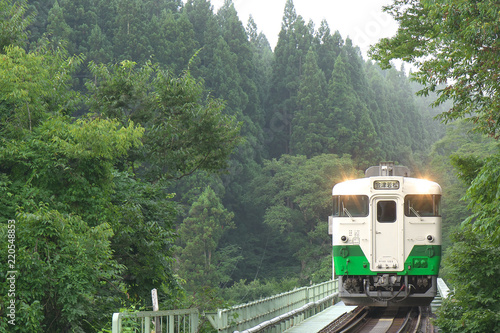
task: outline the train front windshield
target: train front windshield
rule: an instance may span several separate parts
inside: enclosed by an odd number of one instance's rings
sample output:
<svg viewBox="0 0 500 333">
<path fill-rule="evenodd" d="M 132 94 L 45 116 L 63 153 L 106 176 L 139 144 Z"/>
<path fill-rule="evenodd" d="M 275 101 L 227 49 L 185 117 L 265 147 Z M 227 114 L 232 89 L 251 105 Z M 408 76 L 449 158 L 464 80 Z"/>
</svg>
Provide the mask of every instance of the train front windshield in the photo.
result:
<svg viewBox="0 0 500 333">
<path fill-rule="evenodd" d="M 429 194 L 421 194 L 417 195 L 407 195 L 405 198 L 405 215 L 408 217 L 436 217 L 440 216 L 440 207 L 441 195 Z"/>
<path fill-rule="evenodd" d="M 339 196 L 333 196 L 333 216 L 338 217 L 364 217 L 368 216 L 369 210 L 369 201 L 368 196 L 364 195 L 343 195 Z"/>
<path fill-rule="evenodd" d="M 407 217 L 437 217 L 441 216 L 440 209 L 441 195 L 429 194 L 420 194 L 416 195 L 406 195 L 404 203 L 404 212 Z M 365 195 L 342 195 L 338 196 L 333 196 L 333 217 L 366 217 L 369 213 L 369 198 Z M 378 221 L 380 222 L 394 222 L 396 218 L 392 218 L 389 220 Z M 378 204 L 380 205 L 387 204 L 385 201 Z M 378 211 L 382 211 L 382 207 L 379 207 Z"/>
</svg>

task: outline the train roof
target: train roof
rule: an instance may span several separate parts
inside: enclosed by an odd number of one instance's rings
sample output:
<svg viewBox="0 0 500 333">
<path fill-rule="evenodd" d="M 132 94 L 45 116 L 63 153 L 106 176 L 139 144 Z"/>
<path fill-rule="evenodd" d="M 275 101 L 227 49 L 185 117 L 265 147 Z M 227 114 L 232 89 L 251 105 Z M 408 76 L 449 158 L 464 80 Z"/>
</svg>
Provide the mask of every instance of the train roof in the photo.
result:
<svg viewBox="0 0 500 333">
<path fill-rule="evenodd" d="M 442 192 L 440 185 L 438 183 L 425 179 L 397 176 L 374 176 L 357 179 L 344 181 L 335 185 L 332 190 L 332 195 L 369 195 L 384 191 L 386 193 L 390 191 L 394 191 L 394 193 L 411 194 L 441 194 Z M 398 189 L 375 189 L 375 182 L 382 183 L 391 183 L 391 181 L 399 181 Z"/>
</svg>

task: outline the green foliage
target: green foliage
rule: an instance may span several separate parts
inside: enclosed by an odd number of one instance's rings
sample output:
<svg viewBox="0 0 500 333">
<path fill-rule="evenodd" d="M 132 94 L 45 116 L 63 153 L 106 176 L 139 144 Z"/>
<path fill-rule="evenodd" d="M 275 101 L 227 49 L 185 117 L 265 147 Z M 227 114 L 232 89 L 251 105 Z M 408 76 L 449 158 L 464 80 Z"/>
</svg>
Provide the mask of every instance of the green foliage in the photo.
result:
<svg viewBox="0 0 500 333">
<path fill-rule="evenodd" d="M 68 57 L 64 51 L 51 44 L 35 52 L 27 52 L 15 46 L 6 47 L 1 61 L 2 81 L 0 95 L 0 104 L 2 108 L 0 158 L 1 189 L 8 199 L 2 201 L 1 215 L 4 221 L 17 217 L 20 241 L 16 243 L 20 271 L 24 272 L 18 281 L 19 291 L 16 307 L 19 311 L 18 320 L 30 324 L 15 326 L 22 331 L 95 331 L 125 296 L 144 297 L 152 286 L 162 287 L 163 295 L 169 292 L 172 296 L 176 287 L 175 278 L 170 270 L 172 264 L 169 250 L 173 242 L 172 222 L 175 212 L 169 196 L 165 195 L 163 188 L 135 182 L 126 175 L 116 173 L 114 166 L 127 155 L 129 150 L 141 148 L 144 128 L 126 119 L 114 120 L 91 114 L 74 120 L 67 115 L 79 101 L 78 94 L 70 90 L 71 73 L 81 61 L 82 57 Z M 128 182 L 133 184 L 126 186 L 116 186 Z"/>
<path fill-rule="evenodd" d="M 272 69 L 270 96 L 270 111 L 267 118 L 270 131 L 268 134 L 270 156 L 274 157 L 278 157 L 282 154 L 291 154 L 290 138 L 292 122 L 297 108 L 297 95 L 300 83 L 303 62 L 306 58 L 306 55 L 310 48 L 313 38 L 312 34 L 309 28 L 305 23 L 303 17 L 297 14 L 292 0 L 286 1 L 282 23 L 277 45 L 274 51 L 275 59 Z"/>
<path fill-rule="evenodd" d="M 65 275 L 56 276 L 61 282 L 46 289 L 53 293 L 20 305 L 29 318 L 27 331 L 45 330 L 46 309 L 54 309 L 58 331 L 94 331 L 111 320 L 105 316 L 129 304 L 148 305 L 150 288 L 158 288 L 162 308 L 197 306 L 212 308 L 227 306 L 222 297 L 238 302 L 287 290 L 304 283 L 323 281 L 331 277 L 330 243 L 326 221 L 330 206 L 331 187 L 348 175 L 384 159 L 425 164 L 425 159 L 411 155 L 427 148 L 431 129 L 424 128 L 403 71 L 385 71 L 363 60 L 358 49 L 323 22 L 317 31 L 296 12 L 292 0 L 286 1 L 281 30 L 275 52 L 251 18 L 245 31 L 231 0 L 227 0 L 216 14 L 209 0 L 110 1 L 67 0 L 31 1 L 27 11 L 25 2 L 0 1 L 0 26 L 0 41 L 8 40 L 0 53 L 0 192 L 0 215 L 4 220 L 17 216 L 43 216 L 65 226 L 65 230 L 79 229 L 66 239 L 63 232 L 57 233 L 57 245 L 80 240 L 89 232 L 88 243 L 101 236 L 104 269 L 89 276 L 92 281 L 78 285 Z M 54 245 L 45 261 L 51 264 L 56 256 L 76 256 Z M 38 266 L 29 275 L 35 283 L 50 284 Z M 57 302 L 60 295 L 77 305 L 63 313 Z M 27 25 L 31 20 L 30 51 L 23 50 Z M 438 172 L 446 171 L 447 157 L 438 153 Z M 82 263 L 98 260 L 91 254 L 78 249 Z M 76 290 L 74 298 L 53 290 L 63 290 L 69 280 L 68 290 Z M 65 259 L 67 274 L 72 267 L 84 269 Z M 29 233 L 31 249 L 36 248 L 35 235 Z M 189 293 L 183 295 L 178 284 L 184 284 Z M 328 155 L 324 153 L 350 154 L 355 157 Z M 450 142 L 442 142 L 438 148 L 451 147 Z M 76 72 L 86 58 L 89 64 Z M 464 216 L 456 210 L 452 219 Z M 460 198 L 460 187 L 452 198 Z M 179 266 L 174 265 L 174 248 Z M 179 237 L 175 247 L 175 226 Z M 33 19 L 28 11 L 39 13 Z"/>
<path fill-rule="evenodd" d="M 82 61 L 82 57 L 68 57 L 65 51 L 59 49 L 52 51 L 44 48 L 36 52 L 27 52 L 16 46 L 9 46 L 4 48 L 5 54 L 0 54 L 0 131 L 6 131 L 12 135 L 19 135 L 26 130 L 31 130 L 35 127 L 50 114 L 66 114 L 74 110 L 79 100 L 79 94 L 69 91 L 71 80 L 71 75 Z"/>
<path fill-rule="evenodd" d="M 339 55 L 344 42 L 338 31 L 332 34 L 326 20 L 322 20 L 322 21 L 315 36 L 314 44 L 316 48 L 318 57 L 318 64 L 325 76 L 327 82 L 330 81 L 332 72 L 334 67 L 335 61 Z"/>
<path fill-rule="evenodd" d="M 96 24 L 93 28 L 90 35 L 89 39 L 90 49 L 88 53 L 88 58 L 89 60 L 101 63 L 105 63 L 109 62 L 112 58 L 111 47 L 110 43 L 107 39 L 99 25 Z"/>
<path fill-rule="evenodd" d="M 178 229 L 180 245 L 176 250 L 179 261 L 179 275 L 186 280 L 186 289 L 191 292 L 197 292 L 209 288 L 214 288 L 223 283 L 227 283 L 230 279 L 230 273 L 241 258 L 236 255 L 238 249 L 234 246 L 219 248 L 219 244 L 224 234 L 234 226 L 233 218 L 234 214 L 225 210 L 217 194 L 208 186 L 192 205 L 187 216 Z"/>
<path fill-rule="evenodd" d="M 384 159 L 406 162 L 412 153 L 423 151 L 431 144 L 431 136 L 440 137 L 431 129 L 423 126 L 424 119 L 427 126 L 431 121 L 426 113 L 422 118 L 421 111 L 416 108 L 412 91 L 404 71 L 391 71 L 385 72 L 373 65 L 363 61 L 359 48 L 353 45 L 350 39 L 343 40 L 338 32 L 332 34 L 326 22 L 322 22 L 320 28 L 315 32 L 311 24 L 305 24 L 302 17 L 296 13 L 292 1 L 286 1 L 282 26 L 274 54 L 268 110 L 266 117 L 266 137 L 270 156 L 277 157 L 283 153 L 311 156 L 323 153 L 348 154 L 352 155 L 360 169 L 366 168 Z M 327 85 L 320 82 L 327 79 Z"/>
<path fill-rule="evenodd" d="M 333 152 L 335 149 L 335 138 L 331 135 L 329 126 L 332 122 L 331 115 L 326 112 L 326 107 L 324 99 L 326 88 L 326 80 L 324 75 L 317 63 L 317 55 L 311 48 L 307 54 L 297 98 L 298 109 L 292 123 L 292 134 L 291 138 L 292 150 L 295 154 L 304 155 L 309 157 L 323 153 Z"/>
<path fill-rule="evenodd" d="M 493 139 L 481 134 L 472 132 L 472 125 L 466 121 L 457 121 L 448 125 L 445 136 L 434 144 L 427 163 L 431 167 L 426 170 L 421 167 L 423 177 L 435 180 L 440 184 L 443 190 L 443 195 L 441 206 L 443 213 L 443 228 L 444 242 L 445 248 L 451 244 L 448 236 L 452 230 L 459 226 L 471 213 L 467 207 L 469 200 L 462 200 L 466 193 L 468 187 L 477 175 L 484 161 L 485 157 L 490 156 L 496 153 L 498 149 L 498 143 Z"/>
<path fill-rule="evenodd" d="M 8 205 L 1 212 L 3 220 L 12 219 L 17 210 L 20 243 L 16 243 L 20 271 L 25 272 L 29 271 L 31 275 L 23 274 L 19 282 L 30 296 L 26 299 L 20 298 L 19 309 L 25 307 L 30 317 L 25 319 L 45 331 L 89 331 L 102 320 L 110 319 L 104 317 L 118 300 L 125 296 L 127 285 L 121 283 L 121 275 L 133 269 L 132 265 L 126 267 L 116 260 L 123 254 L 115 244 L 119 240 L 113 236 L 113 230 L 122 230 L 116 215 L 124 213 L 111 204 L 111 198 L 115 188 L 113 166 L 117 159 L 128 152 L 129 148 L 140 145 L 143 129 L 135 126 L 121 127 L 120 122 L 95 118 L 82 118 L 72 123 L 68 117 L 59 116 L 47 119 L 21 139 L 15 140 L 1 139 L 0 156 L 4 193 L 10 193 Z M 145 236 L 135 235 L 138 245 Z M 173 278 L 162 275 L 162 281 Z M 35 294 L 32 290 L 41 291 Z"/>
<path fill-rule="evenodd" d="M 272 68 L 272 63 L 274 58 L 272 50 L 266 37 L 263 33 L 259 33 L 257 26 L 251 16 L 248 21 L 248 24 L 246 29 L 249 41 L 252 47 L 253 61 L 256 74 L 255 75 L 254 81 L 257 86 L 258 97 L 261 107 L 261 113 L 257 115 L 257 117 L 253 118 L 254 122 L 259 125 L 263 129 L 265 122 L 265 112 L 269 98 L 270 84 L 270 80 Z"/>
<path fill-rule="evenodd" d="M 81 119 L 72 124 L 67 117 L 58 117 L 49 119 L 33 130 L 22 140 L 7 140 L 3 138 L 0 150 L 1 168 L 2 172 L 12 175 L 13 185 L 22 186 L 21 191 L 17 193 L 17 203 L 22 206 L 29 207 L 41 201 L 46 202 L 57 209 L 69 213 L 76 213 L 92 226 L 96 225 L 109 213 L 107 204 L 113 187 L 112 165 L 114 160 L 125 154 L 130 147 L 139 145 L 143 129 L 132 125 L 126 128 L 118 128 L 118 122 L 100 119 Z"/>
<path fill-rule="evenodd" d="M 69 42 L 70 37 L 73 32 L 70 26 L 66 22 L 64 18 L 63 9 L 59 5 L 58 1 L 56 0 L 51 10 L 49 11 L 47 20 L 48 22 L 47 29 L 47 33 L 51 36 L 53 41 L 57 44 L 63 44 Z"/>
<path fill-rule="evenodd" d="M 176 14 L 170 11 L 167 12 L 163 11 L 157 18 L 159 26 L 156 31 L 151 31 L 151 36 L 155 36 L 156 40 L 152 43 L 154 48 L 155 60 L 162 64 L 168 64 L 169 68 L 176 73 L 179 73 L 188 66 L 190 60 L 199 48 L 199 45 L 195 39 L 195 34 L 193 26 L 185 12 L 181 14 Z M 153 30 L 156 27 L 152 25 Z"/>
<path fill-rule="evenodd" d="M 239 142 L 239 125 L 233 117 L 221 114 L 224 107 L 223 101 L 208 97 L 203 101 L 203 86 L 188 73 L 176 78 L 170 73 L 162 70 L 156 65 L 147 63 L 139 69 L 134 62 L 124 61 L 113 66 L 99 65 L 91 63 L 90 69 L 95 77 L 95 81 L 89 81 L 87 86 L 91 93 L 88 103 L 93 111 L 109 117 L 115 117 L 126 123 L 129 119 L 142 124 L 146 130 L 144 138 L 145 149 L 142 153 L 149 165 L 145 175 L 154 179 L 178 179 L 201 169 L 216 173 L 226 168 L 226 159 Z"/>
<path fill-rule="evenodd" d="M 149 183 L 135 179 L 129 174 L 125 172 L 114 172 L 113 179 L 114 190 L 111 199 L 116 215 L 111 224 L 115 234 L 111 240 L 115 258 L 124 268 L 122 276 L 127 288 L 129 297 L 138 303 L 149 304 L 151 289 L 157 288 L 159 299 L 171 298 L 171 302 L 177 298 L 180 289 L 173 271 L 173 259 L 172 248 L 175 238 L 173 223 L 178 212 L 172 199 L 174 195 L 165 193 L 165 186 L 161 182 Z"/>
<path fill-rule="evenodd" d="M 113 233 L 108 223 L 103 223 L 94 227 L 90 227 L 76 215 L 63 214 L 51 209 L 45 204 L 41 204 L 32 213 L 20 211 L 16 217 L 16 236 L 15 240 L 16 252 L 16 266 L 18 273 L 16 277 L 16 326 L 11 327 L 16 332 L 27 332 L 70 331 L 79 332 L 92 330 L 88 318 L 101 318 L 100 309 L 107 306 L 107 298 L 96 298 L 92 295 L 100 294 L 104 295 L 115 289 L 124 292 L 119 280 L 119 274 L 123 268 L 113 260 L 110 239 Z M 1 228 L 2 241 L 0 247 L 7 254 L 7 223 L 3 222 Z M 2 316 L 6 317 L 5 311 L 7 303 L 7 284 L 2 284 L 3 305 Z M 3 260 L 1 264 L 3 272 L 10 271 Z M 5 330 L 5 320 L 0 323 Z"/>
<path fill-rule="evenodd" d="M 264 224 L 273 230 L 277 231 L 300 264 L 301 268 L 301 279 L 313 279 L 317 282 L 328 279 L 331 273 L 319 276 L 317 272 L 321 261 L 330 258 L 331 248 L 325 220 L 331 206 L 331 188 L 338 182 L 358 174 L 349 156 L 339 157 L 335 155 L 324 154 L 308 159 L 304 156 L 294 156 L 284 155 L 278 160 L 266 161 L 262 174 L 256 177 L 252 185 L 254 198 L 265 210 Z"/>
<path fill-rule="evenodd" d="M 465 184 L 469 185 L 473 182 L 477 175 L 479 171 L 484 165 L 484 161 L 476 156 L 465 156 L 454 154 L 455 155 L 450 155 L 450 159 L 452 164 L 458 171 L 458 176 Z"/>
<path fill-rule="evenodd" d="M 425 87 L 418 93 L 426 95 L 435 91 L 439 95 L 433 105 L 439 105 L 450 99 L 453 103 L 448 112 L 441 113 L 439 117 L 447 122 L 457 119 L 464 119 L 472 124 L 474 130 L 498 139 L 499 102 L 497 97 L 498 83 L 498 4 L 494 1 L 433 1 L 397 0 L 385 8 L 401 25 L 395 37 L 381 40 L 370 52 L 387 67 L 391 59 L 401 59 L 413 63 L 419 69 L 412 77 Z M 452 136 L 448 135 L 435 146 L 436 152 L 453 145 L 458 150 L 451 159 L 457 168 L 459 177 L 470 186 L 465 197 L 472 214 L 463 222 L 462 227 L 454 237 L 454 243 L 448 250 L 444 261 L 445 271 L 455 289 L 454 299 L 444 304 L 440 311 L 437 323 L 443 332 L 487 332 L 499 330 L 498 290 L 495 278 L 499 273 L 498 260 L 498 246 L 500 242 L 499 213 L 499 184 L 498 151 L 494 144 L 484 145 L 484 139 L 479 141 L 476 149 L 470 149 L 472 145 L 463 146 L 465 131 L 457 132 Z M 457 218 L 463 219 L 469 214 L 456 214 Z"/>
<path fill-rule="evenodd" d="M 500 318 L 498 314 L 500 310 L 498 300 L 500 296 L 500 289 L 498 285 L 498 276 L 500 272 L 500 252 L 497 240 L 485 237 L 469 225 L 453 235 L 453 245 L 446 253 L 444 260 L 445 269 L 444 273 L 450 283 L 456 287 L 451 299 L 445 302 L 438 311 L 438 318 L 435 322 L 442 332 L 497 332 L 500 328 Z"/>
<path fill-rule="evenodd" d="M 425 95 L 436 90 L 439 96 L 435 103 L 436 106 L 447 100 L 453 100 L 453 105 L 449 111 L 439 116 L 446 121 L 466 117 L 475 123 L 478 131 L 498 137 L 498 114 L 492 110 L 498 109 L 499 103 L 496 92 L 498 88 L 497 72 L 498 64 L 498 23 L 499 14 L 497 1 L 466 1 L 458 0 L 446 1 L 442 0 L 437 1 L 397 0 L 384 9 L 401 24 L 395 37 L 383 39 L 370 51 L 373 57 L 388 67 L 390 59 L 401 59 L 414 64 L 419 68 L 414 74 L 414 79 L 425 86 L 420 93 Z M 439 86 L 445 83 L 445 87 Z"/>
<path fill-rule="evenodd" d="M 233 304 L 241 304 L 268 297 L 292 290 L 298 286 L 299 284 L 298 278 L 292 278 L 290 279 L 285 279 L 278 281 L 274 279 L 263 281 L 257 279 L 249 282 L 245 280 L 241 280 L 234 283 L 230 288 L 221 289 L 222 298 L 229 301 Z"/>
<path fill-rule="evenodd" d="M 4 53 L 4 48 L 10 45 L 23 46 L 27 38 L 27 32 L 26 28 L 30 24 L 34 17 L 33 13 L 27 15 L 27 0 L 18 1 L 6 0 L 0 0 L 0 54 Z"/>
<path fill-rule="evenodd" d="M 500 216 L 500 166 L 500 154 L 498 153 L 486 159 L 484 165 L 473 181 L 466 194 L 466 199 L 470 200 L 469 208 L 472 210 L 473 214 L 464 222 L 472 225 L 475 231 L 482 235 L 488 236 L 492 244 L 500 244 L 500 226 L 498 223 Z"/>
<path fill-rule="evenodd" d="M 167 76 L 160 76 L 155 84 L 158 91 L 158 99 L 159 115 L 154 121 L 152 128 L 147 134 L 149 141 L 151 158 L 157 166 L 157 172 L 177 178 L 190 174 L 199 169 L 215 172 L 223 170 L 227 167 L 227 158 L 239 143 L 240 124 L 236 122 L 235 117 L 222 114 L 224 107 L 223 101 L 209 98 L 202 102 L 202 86 L 188 74 L 178 79 Z"/>
<path fill-rule="evenodd" d="M 352 47 L 352 42 L 347 40 L 345 49 L 343 48 L 335 63 L 328 89 L 328 98 L 327 103 L 330 110 L 330 119 L 332 119 L 333 136 L 336 143 L 335 147 L 332 151 L 338 154 L 352 154 L 355 159 L 359 161 L 363 168 L 376 163 L 376 160 L 379 155 L 380 143 L 378 138 L 366 104 L 363 100 L 366 97 L 361 94 L 361 87 L 367 89 L 363 79 L 363 72 L 360 66 L 360 58 Z"/>
</svg>

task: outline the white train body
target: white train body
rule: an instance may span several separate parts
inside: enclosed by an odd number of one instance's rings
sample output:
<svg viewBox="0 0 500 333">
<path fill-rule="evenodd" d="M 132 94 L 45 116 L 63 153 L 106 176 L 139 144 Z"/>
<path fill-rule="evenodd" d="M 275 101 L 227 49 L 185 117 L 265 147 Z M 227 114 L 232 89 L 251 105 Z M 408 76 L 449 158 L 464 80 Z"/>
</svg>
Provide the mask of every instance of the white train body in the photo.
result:
<svg viewBox="0 0 500 333">
<path fill-rule="evenodd" d="M 436 183 L 428 180 L 406 177 L 399 174 L 409 174 L 406 168 L 400 168 L 390 165 L 367 169 L 367 178 L 345 181 L 334 186 L 332 193 L 334 200 L 334 212 L 329 218 L 329 231 L 332 236 L 334 273 L 339 279 L 340 296 L 346 304 L 381 306 L 394 305 L 424 305 L 430 303 L 436 293 L 436 282 L 441 256 L 441 222 L 440 209 L 441 187 Z"/>
</svg>

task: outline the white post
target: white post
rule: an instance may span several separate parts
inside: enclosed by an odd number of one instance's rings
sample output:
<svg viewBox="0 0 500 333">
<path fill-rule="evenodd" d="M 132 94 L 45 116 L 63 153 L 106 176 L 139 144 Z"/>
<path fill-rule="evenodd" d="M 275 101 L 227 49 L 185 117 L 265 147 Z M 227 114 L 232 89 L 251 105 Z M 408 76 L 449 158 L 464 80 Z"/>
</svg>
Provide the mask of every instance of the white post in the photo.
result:
<svg viewBox="0 0 500 333">
<path fill-rule="evenodd" d="M 333 249 L 333 216 L 328 216 L 328 230 L 330 236 L 331 234 L 332 238 L 332 249 Z M 335 269 L 334 260 L 333 251 L 332 252 L 332 279 L 335 280 Z"/>
<path fill-rule="evenodd" d="M 158 298 L 157 293 L 157 289 L 152 289 L 151 293 L 152 297 L 153 311 L 159 311 Z M 159 318 L 157 317 L 155 317 L 155 333 L 161 333 L 161 328 L 159 324 Z"/>
</svg>

